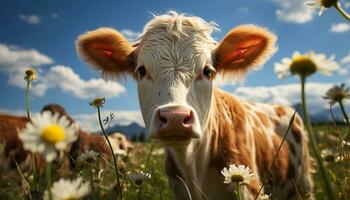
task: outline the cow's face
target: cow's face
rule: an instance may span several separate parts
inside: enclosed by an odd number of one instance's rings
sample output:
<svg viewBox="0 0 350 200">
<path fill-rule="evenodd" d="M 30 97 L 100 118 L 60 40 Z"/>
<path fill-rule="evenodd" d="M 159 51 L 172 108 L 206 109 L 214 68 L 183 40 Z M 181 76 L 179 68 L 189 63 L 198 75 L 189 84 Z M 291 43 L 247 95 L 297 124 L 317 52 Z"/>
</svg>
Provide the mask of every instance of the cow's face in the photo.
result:
<svg viewBox="0 0 350 200">
<path fill-rule="evenodd" d="M 218 45 L 210 35 L 214 27 L 200 18 L 194 17 L 186 17 L 181 15 L 171 14 L 157 17 L 147 24 L 138 44 L 134 47 L 117 31 L 105 28 L 98 29 L 80 36 L 77 42 L 78 50 L 81 56 L 98 69 L 101 69 L 104 76 L 111 76 L 126 73 L 132 74 L 138 84 L 139 100 L 143 117 L 151 138 L 156 138 L 169 145 L 177 145 L 188 144 L 193 138 L 202 138 L 212 107 L 212 83 L 216 73 L 223 73 L 231 75 L 241 75 L 253 67 L 262 64 L 275 50 L 275 36 L 265 29 L 250 25 L 239 26 L 231 30 Z"/>
</svg>

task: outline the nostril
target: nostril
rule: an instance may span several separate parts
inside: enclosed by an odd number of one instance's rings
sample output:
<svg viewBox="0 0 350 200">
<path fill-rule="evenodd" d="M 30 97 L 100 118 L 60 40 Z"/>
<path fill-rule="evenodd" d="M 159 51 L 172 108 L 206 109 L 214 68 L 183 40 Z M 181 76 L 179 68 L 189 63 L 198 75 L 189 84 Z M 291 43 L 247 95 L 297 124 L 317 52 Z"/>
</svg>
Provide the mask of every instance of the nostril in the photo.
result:
<svg viewBox="0 0 350 200">
<path fill-rule="evenodd" d="M 167 122 L 167 118 L 163 117 L 161 114 L 161 112 L 158 112 L 158 118 L 160 121 L 160 127 L 165 126 L 163 125 L 167 124 L 168 120 Z"/>
<path fill-rule="evenodd" d="M 186 117 L 184 118 L 183 123 L 185 125 L 191 125 L 193 122 L 193 117 L 194 119 L 193 114 L 191 111 L 190 114 Z"/>
</svg>

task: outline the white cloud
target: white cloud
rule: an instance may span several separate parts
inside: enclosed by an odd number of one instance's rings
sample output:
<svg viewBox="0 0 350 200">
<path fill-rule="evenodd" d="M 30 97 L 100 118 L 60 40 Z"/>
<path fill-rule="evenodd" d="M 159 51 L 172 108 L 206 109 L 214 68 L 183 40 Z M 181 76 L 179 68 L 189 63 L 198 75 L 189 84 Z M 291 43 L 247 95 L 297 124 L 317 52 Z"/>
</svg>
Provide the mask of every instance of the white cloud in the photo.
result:
<svg viewBox="0 0 350 200">
<path fill-rule="evenodd" d="M 25 68 L 29 67 L 29 66 L 37 68 L 42 65 L 48 64 L 52 64 L 53 60 L 48 56 L 41 53 L 34 49 L 24 49 L 14 45 L 8 45 L 0 43 L 0 72 L 6 73 L 9 77 L 9 84 L 22 88 L 25 88 L 24 73 Z"/>
<path fill-rule="evenodd" d="M 101 112 L 101 117 L 104 118 L 110 114 L 110 113 L 114 113 L 115 117 L 112 121 L 111 126 L 118 124 L 121 125 L 128 125 L 134 122 L 138 123 L 139 125 L 144 126 L 144 123 L 140 111 L 123 111 L 115 110 L 105 111 L 105 110 Z M 72 115 L 73 119 L 76 119 L 82 129 L 85 130 L 93 132 L 100 131 L 100 127 L 95 113 L 93 114 L 82 114 Z"/>
<path fill-rule="evenodd" d="M 0 43 L 0 71 L 9 72 L 20 69 L 22 70 L 27 67 L 30 66 L 36 66 L 53 63 L 53 60 L 49 57 L 48 56 L 41 53 L 34 49 L 23 49 L 19 47 L 13 45 L 9 45 L 3 44 Z"/>
<path fill-rule="evenodd" d="M 26 111 L 24 110 L 17 109 L 13 110 L 5 108 L 0 108 L 0 113 L 3 114 L 7 114 L 17 116 L 26 116 Z M 32 112 L 31 112 L 31 114 L 36 114 Z"/>
<path fill-rule="evenodd" d="M 341 68 L 338 70 L 338 74 L 343 75 L 347 75 L 348 73 L 348 69 L 346 68 Z"/>
<path fill-rule="evenodd" d="M 350 8 L 350 2 L 345 2 L 344 5 L 345 8 Z"/>
<path fill-rule="evenodd" d="M 342 64 L 346 64 L 344 65 L 349 64 L 350 64 L 350 51 L 346 56 L 342 58 L 340 62 Z"/>
<path fill-rule="evenodd" d="M 335 24 L 332 24 L 331 27 L 331 32 L 337 33 L 341 33 L 346 32 L 350 30 L 350 24 L 348 23 L 339 23 Z"/>
<path fill-rule="evenodd" d="M 18 15 L 19 18 L 29 24 L 37 25 L 38 24 L 41 22 L 41 18 L 37 15 L 31 14 L 33 15 L 27 15 L 22 14 Z"/>
<path fill-rule="evenodd" d="M 140 35 L 142 33 L 131 31 L 133 30 L 128 29 L 124 29 L 119 32 L 129 41 L 132 42 L 136 41 L 136 40 Z"/>
<path fill-rule="evenodd" d="M 41 75 L 38 81 L 33 83 L 32 91 L 35 95 L 40 96 L 44 95 L 48 89 L 53 88 L 58 88 L 65 92 L 73 94 L 76 97 L 83 99 L 89 99 L 97 97 L 108 97 L 117 96 L 121 93 L 125 92 L 125 88 L 117 82 L 113 81 L 108 81 L 101 79 L 95 79 L 85 80 L 81 79 L 79 75 L 74 72 L 72 68 L 65 66 L 61 65 L 52 66 L 47 73 Z"/>
<path fill-rule="evenodd" d="M 278 5 L 279 9 L 276 10 L 276 15 L 278 20 L 291 23 L 296 23 L 300 24 L 308 22 L 312 20 L 313 18 L 313 11 L 308 8 L 305 4 L 305 0 L 273 0 L 271 1 L 275 3 Z"/>
<path fill-rule="evenodd" d="M 243 99 L 254 102 L 260 102 L 265 103 L 285 105 L 292 106 L 301 103 L 300 92 L 301 88 L 300 84 L 286 84 L 282 85 L 268 87 L 264 86 L 256 87 L 240 87 L 235 90 L 233 94 Z M 306 86 L 306 92 L 307 102 L 310 114 L 316 114 L 321 111 L 328 108 L 329 104 L 326 100 L 321 97 L 325 95 L 325 92 L 334 85 L 331 83 L 323 83 L 309 82 Z"/>
<path fill-rule="evenodd" d="M 70 93 L 79 98 L 84 99 L 99 97 L 107 97 L 118 96 L 120 93 L 125 92 L 125 88 L 117 82 L 100 79 L 95 79 L 85 80 L 81 79 L 79 75 L 74 72 L 72 68 L 66 66 L 58 65 L 51 67 L 47 72 L 38 67 L 39 66 L 47 64 L 52 64 L 53 60 L 49 57 L 41 53 L 34 49 L 23 49 L 19 47 L 10 45 L 0 44 L 0 72 L 8 74 L 9 78 L 8 83 L 10 84 L 24 89 L 26 85 L 24 79 L 24 70 L 29 66 L 35 66 L 39 75 L 39 80 L 33 82 L 32 89 L 33 95 L 42 96 L 51 88 L 58 88 L 65 92 Z"/>
</svg>

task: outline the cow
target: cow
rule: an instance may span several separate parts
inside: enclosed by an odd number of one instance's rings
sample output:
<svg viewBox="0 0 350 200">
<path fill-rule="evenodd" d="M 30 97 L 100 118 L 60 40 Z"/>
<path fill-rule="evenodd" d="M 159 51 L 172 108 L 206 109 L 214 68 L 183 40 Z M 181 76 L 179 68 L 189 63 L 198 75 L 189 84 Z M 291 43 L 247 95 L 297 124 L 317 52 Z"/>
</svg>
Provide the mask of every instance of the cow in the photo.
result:
<svg viewBox="0 0 350 200">
<path fill-rule="evenodd" d="M 6 167 L 15 168 L 16 166 L 15 161 L 17 162 L 23 171 L 28 171 L 31 167 L 31 153 L 23 149 L 22 143 L 18 137 L 19 131 L 24 128 L 29 121 L 27 117 L 17 116 L 13 116 L 5 114 L 0 114 L 0 135 L 1 157 L 9 161 L 1 164 L 10 166 L 0 166 L 4 168 Z M 100 156 L 107 160 L 112 159 L 111 153 L 105 138 L 101 135 L 88 133 L 80 128 L 77 123 L 72 117 L 68 115 L 63 107 L 57 104 L 48 104 L 42 108 L 41 112 L 48 111 L 54 113 L 58 113 L 61 117 L 64 116 L 73 126 L 77 126 L 77 131 L 78 139 L 69 146 L 66 151 L 69 161 L 69 165 L 72 169 L 75 167 L 78 156 L 86 151 L 91 150 L 98 152 Z M 122 150 L 126 151 L 127 147 L 131 145 L 122 133 L 115 133 L 108 136 L 113 146 L 115 151 L 122 149 Z M 37 155 L 36 158 L 38 168 L 42 170 L 45 162 L 41 156 Z"/>
<path fill-rule="evenodd" d="M 233 199 L 234 184 L 224 184 L 224 177 L 219 173 L 222 169 L 232 164 L 249 166 L 256 177 L 244 192 L 245 199 L 252 199 L 257 195 L 277 149 L 281 142 L 294 110 L 285 106 L 252 103 L 241 100 L 218 88 L 213 83 L 217 74 L 227 78 L 242 78 L 247 72 L 260 66 L 276 51 L 276 36 L 267 29 L 253 25 L 242 25 L 232 28 L 219 43 L 211 36 L 217 25 L 197 17 L 171 11 L 165 14 L 157 16 L 146 24 L 142 33 L 135 43 L 131 44 L 120 32 L 111 28 L 99 28 L 80 35 L 76 42 L 77 54 L 95 69 L 100 70 L 103 78 L 116 78 L 131 75 L 137 83 L 139 102 L 143 118 L 150 138 L 161 141 L 166 151 L 166 172 L 170 186 L 177 199 Z M 310 160 L 307 146 L 308 142 L 301 118 L 297 115 L 286 140 L 273 166 L 269 182 L 273 199 L 289 199 L 295 197 L 296 193 L 292 180 L 301 188 L 311 193 L 312 182 L 310 175 Z"/>
</svg>

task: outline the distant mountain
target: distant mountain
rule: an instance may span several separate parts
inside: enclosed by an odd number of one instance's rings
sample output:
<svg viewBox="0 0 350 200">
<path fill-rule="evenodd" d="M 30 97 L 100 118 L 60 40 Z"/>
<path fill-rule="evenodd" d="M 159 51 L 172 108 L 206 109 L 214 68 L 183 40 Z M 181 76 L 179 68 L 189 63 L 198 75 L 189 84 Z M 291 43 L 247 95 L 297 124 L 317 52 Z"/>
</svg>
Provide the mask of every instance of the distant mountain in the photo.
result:
<svg viewBox="0 0 350 200">
<path fill-rule="evenodd" d="M 324 123 L 332 122 L 333 119 L 332 119 L 330 111 L 328 108 L 323 108 L 325 109 L 321 109 L 315 112 L 312 112 L 312 110 L 309 110 L 309 113 L 310 119 L 313 124 Z M 334 116 L 337 121 L 343 121 L 344 117 L 339 106 L 332 108 Z M 301 117 L 302 116 L 303 116 L 301 104 L 296 104 L 292 107 L 299 109 L 297 111 Z"/>
<path fill-rule="evenodd" d="M 138 136 L 142 134 L 146 134 L 146 128 L 141 126 L 137 123 L 135 122 L 130 123 L 132 124 L 126 125 L 120 125 L 116 124 L 116 125 L 110 127 L 107 131 L 109 133 L 120 132 L 124 134 L 128 139 L 130 139 L 134 136 Z"/>
</svg>

